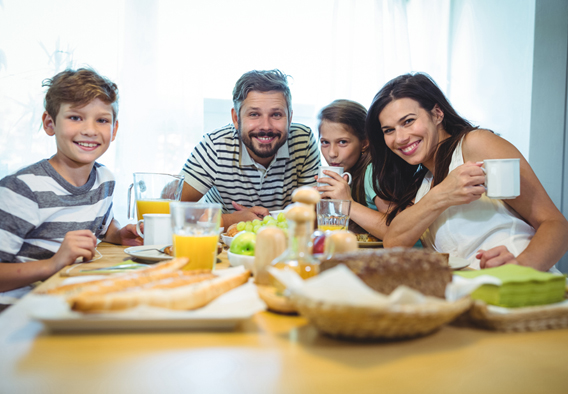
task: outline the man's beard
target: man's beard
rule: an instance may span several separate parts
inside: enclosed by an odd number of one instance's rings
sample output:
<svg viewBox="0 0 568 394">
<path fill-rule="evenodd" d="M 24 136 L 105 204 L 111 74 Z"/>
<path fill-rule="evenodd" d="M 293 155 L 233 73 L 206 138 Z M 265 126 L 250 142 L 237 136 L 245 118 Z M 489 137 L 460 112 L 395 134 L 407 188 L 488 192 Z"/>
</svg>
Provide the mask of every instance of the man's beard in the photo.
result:
<svg viewBox="0 0 568 394">
<path fill-rule="evenodd" d="M 276 143 L 273 148 L 271 148 L 272 144 L 268 145 L 261 145 L 260 148 L 253 143 L 252 139 L 249 134 L 243 132 L 242 124 L 239 118 L 238 124 L 239 128 L 238 132 L 241 140 L 246 147 L 255 155 L 260 158 L 269 158 L 274 156 L 277 152 L 281 146 L 283 146 L 286 141 L 289 130 L 284 133 L 265 132 L 263 131 L 253 134 L 252 137 L 275 137 L 280 136 L 280 139 Z"/>
</svg>

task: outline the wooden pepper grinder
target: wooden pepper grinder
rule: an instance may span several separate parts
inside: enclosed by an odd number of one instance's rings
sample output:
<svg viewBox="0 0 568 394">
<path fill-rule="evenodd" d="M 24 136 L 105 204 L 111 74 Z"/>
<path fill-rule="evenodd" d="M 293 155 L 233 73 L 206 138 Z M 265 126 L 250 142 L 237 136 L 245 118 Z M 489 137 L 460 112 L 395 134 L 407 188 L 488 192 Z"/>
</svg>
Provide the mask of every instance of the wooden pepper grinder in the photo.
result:
<svg viewBox="0 0 568 394">
<path fill-rule="evenodd" d="M 270 276 L 266 269 L 272 262 L 276 258 L 282 254 L 286 249 L 286 236 L 283 230 L 277 227 L 266 227 L 260 230 L 257 235 L 253 274 L 255 278 L 255 283 L 261 285 L 270 285 Z"/>
</svg>

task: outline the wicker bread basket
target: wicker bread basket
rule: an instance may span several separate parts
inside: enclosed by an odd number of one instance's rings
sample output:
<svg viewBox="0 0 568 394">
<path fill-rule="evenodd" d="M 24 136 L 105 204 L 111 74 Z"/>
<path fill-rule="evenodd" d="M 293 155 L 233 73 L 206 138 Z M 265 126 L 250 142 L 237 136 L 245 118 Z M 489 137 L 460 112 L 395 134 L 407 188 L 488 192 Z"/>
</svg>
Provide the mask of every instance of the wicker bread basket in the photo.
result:
<svg viewBox="0 0 568 394">
<path fill-rule="evenodd" d="M 501 331 L 514 331 L 518 332 L 533 331 L 538 331 L 542 330 L 568 328 L 568 305 L 567 303 L 508 309 L 508 313 L 499 313 L 491 310 L 484 301 L 475 300 L 467 315 L 463 316 L 471 323 L 477 326 L 489 329 Z"/>
<path fill-rule="evenodd" d="M 471 304 L 470 298 L 466 297 L 454 302 L 389 306 L 391 307 L 360 307 L 325 303 L 306 298 L 298 295 L 292 295 L 292 301 L 301 315 L 305 317 L 320 331 L 333 337 L 353 339 L 394 339 L 414 337 L 428 334 L 448 323 L 468 309 Z"/>
</svg>

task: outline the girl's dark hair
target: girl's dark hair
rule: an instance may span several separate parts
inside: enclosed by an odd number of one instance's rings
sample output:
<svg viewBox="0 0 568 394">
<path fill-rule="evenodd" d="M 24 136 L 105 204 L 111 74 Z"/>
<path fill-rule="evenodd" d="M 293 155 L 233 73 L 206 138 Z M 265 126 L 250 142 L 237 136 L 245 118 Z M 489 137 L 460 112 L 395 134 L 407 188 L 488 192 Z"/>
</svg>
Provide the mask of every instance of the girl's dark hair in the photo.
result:
<svg viewBox="0 0 568 394">
<path fill-rule="evenodd" d="M 367 113 L 365 107 L 356 102 L 348 100 L 335 100 L 321 110 L 318 116 L 319 124 L 318 128 L 321 136 L 321 124 L 324 120 L 346 126 L 349 131 L 358 138 L 361 143 L 368 139 L 365 133 L 365 124 Z M 371 160 L 369 149 L 364 149 L 355 164 L 349 171 L 352 176 L 351 194 L 354 200 L 359 203 L 366 206 L 365 189 L 365 172 L 367 167 Z"/>
<path fill-rule="evenodd" d="M 453 152 L 459 142 L 465 134 L 477 128 L 465 119 L 458 115 L 440 89 L 430 77 L 423 73 L 400 75 L 387 83 L 374 98 L 367 115 L 365 128 L 370 147 L 374 177 L 373 186 L 378 197 L 391 203 L 387 217 L 388 226 L 397 214 L 410 206 L 428 170 L 421 165 L 411 165 L 390 150 L 385 143 L 384 136 L 379 119 L 380 112 L 391 102 L 403 98 L 409 98 L 414 100 L 426 111 L 430 113 L 436 105 L 440 108 L 444 115 L 442 125 L 444 129 L 450 136 L 438 145 L 435 156 L 435 172 L 432 186 L 439 184 L 447 175 Z"/>
</svg>

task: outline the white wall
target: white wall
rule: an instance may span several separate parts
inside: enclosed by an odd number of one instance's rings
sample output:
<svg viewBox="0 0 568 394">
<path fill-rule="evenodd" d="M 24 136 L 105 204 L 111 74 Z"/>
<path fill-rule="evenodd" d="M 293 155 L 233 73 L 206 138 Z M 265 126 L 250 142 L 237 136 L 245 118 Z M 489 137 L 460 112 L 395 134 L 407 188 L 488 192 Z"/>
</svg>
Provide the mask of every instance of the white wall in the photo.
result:
<svg viewBox="0 0 568 394">
<path fill-rule="evenodd" d="M 529 161 L 539 179 L 556 205 L 567 218 L 568 216 L 568 172 L 566 168 L 568 164 L 568 140 L 567 136 L 568 128 L 568 90 L 567 86 L 568 76 L 568 2 L 564 0 L 536 0 L 535 43 L 533 75 L 531 128 L 530 142 L 531 150 Z M 557 265 L 562 272 L 568 272 L 568 253 Z"/>
<path fill-rule="evenodd" d="M 451 16 L 449 50 L 449 81 L 447 92 L 454 107 L 467 119 L 476 125 L 493 130 L 516 146 L 525 157 L 529 158 L 531 99 L 535 6 L 535 0 L 457 0 L 451 2 Z"/>
</svg>

